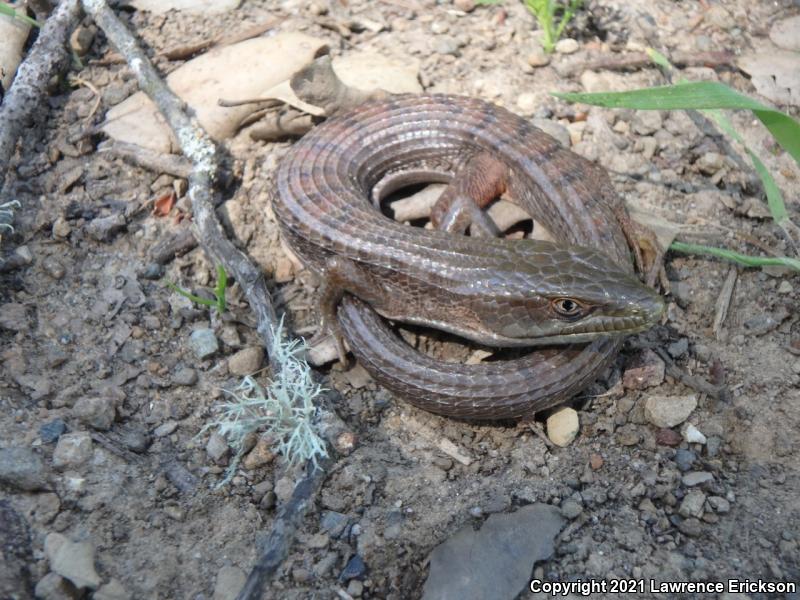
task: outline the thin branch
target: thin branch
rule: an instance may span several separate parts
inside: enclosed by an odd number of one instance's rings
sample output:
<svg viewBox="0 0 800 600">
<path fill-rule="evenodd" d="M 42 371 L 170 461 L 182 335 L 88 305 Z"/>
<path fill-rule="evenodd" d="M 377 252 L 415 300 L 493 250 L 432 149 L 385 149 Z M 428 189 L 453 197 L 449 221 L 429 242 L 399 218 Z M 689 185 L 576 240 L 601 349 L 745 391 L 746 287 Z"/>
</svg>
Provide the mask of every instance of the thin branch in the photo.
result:
<svg viewBox="0 0 800 600">
<path fill-rule="evenodd" d="M 277 331 L 278 320 L 262 274 L 226 237 L 214 210 L 212 186 L 218 170 L 216 148 L 202 128 L 187 116 L 182 102 L 171 92 L 128 30 L 103 0 L 82 0 L 84 8 L 106 35 L 109 41 L 124 58 L 137 78 L 140 87 L 154 102 L 173 131 L 185 156 L 192 162 L 188 193 L 192 203 L 194 231 L 198 241 L 207 253 L 238 281 L 256 317 L 258 332 L 267 348 L 273 348 L 273 331 Z M 296 532 L 326 475 L 330 461 L 325 459 L 315 467 L 312 461 L 308 461 L 305 474 L 296 484 L 292 497 L 280 510 L 275 520 L 266 546 L 248 578 L 245 587 L 239 595 L 239 600 L 254 600 L 261 597 L 265 582 L 273 575 L 288 554 Z M 318 406 L 318 428 L 333 449 L 339 452 L 352 450 L 352 436 L 341 432 L 347 428 L 327 406 Z M 270 363 L 274 373 L 278 372 L 275 359 L 271 354 Z M 323 401 L 329 404 L 334 393 Z"/>
<path fill-rule="evenodd" d="M 34 114 L 43 105 L 43 100 L 47 95 L 47 85 L 51 78 L 67 66 L 68 56 L 65 47 L 68 36 L 77 24 L 80 13 L 80 6 L 78 0 L 63 0 L 52 15 L 45 23 L 29 54 L 19 67 L 13 83 L 5 95 L 0 108 L 0 191 L 6 183 L 11 161 L 16 150 L 18 140 L 30 125 Z M 0 204 L 6 205 L 7 209 L 0 213 L 0 236 L 4 227 L 8 229 L 13 221 L 12 198 L 3 197 Z"/>
</svg>

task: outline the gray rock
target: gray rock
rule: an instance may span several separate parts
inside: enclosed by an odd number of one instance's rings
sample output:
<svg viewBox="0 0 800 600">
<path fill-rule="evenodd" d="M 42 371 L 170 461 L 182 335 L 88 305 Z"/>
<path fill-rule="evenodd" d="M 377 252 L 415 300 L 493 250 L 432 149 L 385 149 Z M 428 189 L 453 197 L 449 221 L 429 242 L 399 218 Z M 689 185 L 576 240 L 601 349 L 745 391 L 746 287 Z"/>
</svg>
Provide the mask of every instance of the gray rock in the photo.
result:
<svg viewBox="0 0 800 600">
<path fill-rule="evenodd" d="M 158 263 L 154 262 L 147 265 L 142 273 L 142 278 L 150 280 L 156 280 L 161 278 L 164 273 L 164 269 L 162 265 Z"/>
<path fill-rule="evenodd" d="M 62 263 L 56 257 L 46 257 L 42 260 L 41 265 L 45 273 L 55 280 L 59 280 L 63 278 L 65 274 L 65 269 Z"/>
<path fill-rule="evenodd" d="M 130 95 L 130 91 L 127 86 L 120 84 L 110 84 L 103 88 L 102 95 L 105 106 L 113 106 L 120 103 Z"/>
<path fill-rule="evenodd" d="M 0 449 L 0 483 L 25 491 L 50 490 L 51 486 L 48 482 L 44 464 L 39 455 L 29 448 L 14 447 L 10 448 Z"/>
<path fill-rule="evenodd" d="M 691 489 L 684 497 L 678 510 L 679 514 L 686 518 L 693 517 L 701 518 L 703 510 L 706 499 L 706 495 L 698 489 Z"/>
<path fill-rule="evenodd" d="M 244 376 L 253 374 L 261 368 L 264 357 L 264 349 L 259 346 L 254 346 L 242 349 L 229 358 L 228 363 L 229 371 L 234 375 Z"/>
<path fill-rule="evenodd" d="M 770 30 L 769 37 L 776 45 L 787 50 L 800 52 L 800 14 L 775 22 Z"/>
<path fill-rule="evenodd" d="M 514 513 L 491 515 L 479 531 L 475 532 L 471 524 L 461 528 L 456 534 L 435 548 L 430 555 L 430 573 L 423 589 L 423 600 L 473 600 L 514 598 L 528 583 L 533 565 L 538 561 L 545 560 L 553 554 L 555 537 L 565 524 L 556 507 L 542 504 L 533 504 L 523 507 Z"/>
<path fill-rule="evenodd" d="M 126 221 L 124 215 L 120 213 L 116 213 L 111 215 L 94 219 L 86 227 L 88 235 L 99 242 L 110 242 L 126 225 Z"/>
<path fill-rule="evenodd" d="M 103 431 L 110 429 L 116 417 L 116 402 L 114 398 L 107 396 L 99 397 L 84 397 L 79 399 L 72 408 L 72 414 L 79 420 L 95 429 Z"/>
<path fill-rule="evenodd" d="M 12 331 L 27 331 L 30 327 L 30 323 L 26 307 L 22 304 L 13 302 L 0 305 L 0 328 Z"/>
<path fill-rule="evenodd" d="M 667 352 L 674 358 L 679 358 L 687 353 L 689 344 L 687 338 L 682 338 L 668 345 Z"/>
<path fill-rule="evenodd" d="M 228 444 L 224 437 L 218 433 L 214 433 L 210 436 L 206 446 L 206 451 L 210 458 L 216 463 L 223 462 L 228 456 L 230 449 Z"/>
<path fill-rule="evenodd" d="M 663 121 L 659 111 L 647 110 L 640 110 L 635 113 L 631 122 L 631 125 L 634 132 L 641 135 L 650 135 L 661 129 Z"/>
<path fill-rule="evenodd" d="M 714 174 L 721 169 L 722 169 L 725 164 L 725 157 L 717 152 L 706 152 L 699 157 L 695 163 L 695 166 L 703 173 L 710 175 Z"/>
<path fill-rule="evenodd" d="M 181 367 L 174 372 L 171 379 L 174 385 L 191 386 L 196 384 L 198 380 L 198 376 L 196 370 L 189 367 Z"/>
<path fill-rule="evenodd" d="M 169 420 L 155 428 L 153 431 L 153 435 L 158 438 L 165 437 L 172 434 L 176 430 L 178 426 L 178 422 L 173 420 Z"/>
<path fill-rule="evenodd" d="M 350 558 L 339 576 L 339 580 L 343 582 L 352 580 L 353 579 L 361 579 L 366 575 L 367 567 L 363 559 L 360 555 L 356 554 Z"/>
<path fill-rule="evenodd" d="M 674 459 L 680 471 L 685 472 L 690 470 L 696 458 L 695 453 L 689 450 L 681 449 L 676 450 Z"/>
<path fill-rule="evenodd" d="M 677 527 L 680 532 L 690 537 L 696 537 L 700 535 L 703 529 L 702 524 L 698 519 L 693 517 L 691 518 L 685 519 L 678 523 Z"/>
<path fill-rule="evenodd" d="M 712 473 L 701 471 L 691 471 L 682 476 L 682 483 L 687 487 L 694 487 L 714 480 Z"/>
<path fill-rule="evenodd" d="M 671 428 L 684 422 L 691 414 L 697 406 L 697 396 L 693 394 L 684 396 L 666 396 L 660 395 L 647 398 L 644 409 L 646 418 L 649 422 L 658 427 Z"/>
<path fill-rule="evenodd" d="M 325 511 L 322 516 L 320 526 L 322 530 L 330 534 L 330 537 L 337 538 L 341 535 L 348 523 L 348 516 L 342 513 L 334 511 Z"/>
<path fill-rule="evenodd" d="M 35 597 L 39 600 L 76 600 L 82 596 L 78 589 L 68 581 L 54 572 L 50 572 L 41 579 L 37 584 L 34 591 Z"/>
<path fill-rule="evenodd" d="M 710 496 L 707 500 L 708 504 L 714 512 L 721 514 L 727 514 L 730 510 L 730 504 L 728 500 L 722 497 L 716 496 Z"/>
<path fill-rule="evenodd" d="M 31 530 L 26 520 L 12 505 L 10 500 L 0 498 L 0 598 L 7 599 L 29 599 L 32 585 L 30 575 L 31 565 L 35 564 L 31 538 Z M 20 499 L 15 498 L 15 502 Z"/>
<path fill-rule="evenodd" d="M 213 356 L 219 349 L 219 343 L 212 329 L 205 328 L 196 330 L 190 335 L 189 342 L 189 347 L 198 359 L 202 360 Z"/>
<path fill-rule="evenodd" d="M 707 440 L 706 452 L 709 458 L 713 458 L 718 455 L 722 444 L 721 438 L 714 436 L 710 436 Z"/>
<path fill-rule="evenodd" d="M 66 425 L 62 419 L 56 419 L 40 426 L 39 431 L 39 436 L 43 443 L 48 444 L 56 442 L 62 434 L 66 433 Z"/>
<path fill-rule="evenodd" d="M 109 582 L 105 584 L 95 591 L 92 597 L 92 600 L 130 600 L 131 596 L 123 586 L 117 579 L 112 578 Z"/>
<path fill-rule="evenodd" d="M 744 326 L 753 334 L 758 336 L 763 335 L 775 329 L 781 324 L 781 320 L 777 319 L 768 313 L 763 313 L 750 318 L 744 322 Z"/>
<path fill-rule="evenodd" d="M 434 45 L 434 51 L 439 54 L 446 55 L 457 55 L 460 47 L 458 40 L 452 36 L 448 35 L 439 35 Z"/>
<path fill-rule="evenodd" d="M 61 436 L 54 451 L 52 460 L 54 468 L 61 469 L 79 467 L 91 459 L 93 452 L 93 444 L 90 436 L 86 431 L 67 434 Z"/>
<path fill-rule="evenodd" d="M 243 587 L 246 580 L 246 574 L 240 568 L 233 566 L 225 566 L 218 571 L 213 594 L 213 600 L 234 600 Z"/>
<path fill-rule="evenodd" d="M 45 539 L 45 553 L 50 563 L 51 570 L 71 582 L 79 589 L 83 588 L 96 589 L 100 584 L 101 580 L 94 567 L 94 548 L 90 542 L 74 542 L 59 533 L 49 533 Z"/>
<path fill-rule="evenodd" d="M 150 446 L 151 440 L 149 436 L 145 431 L 137 429 L 126 429 L 120 432 L 120 442 L 128 449 L 136 453 L 143 453 Z"/>
<path fill-rule="evenodd" d="M 573 500 L 569 499 L 562 503 L 560 508 L 560 512 L 563 517 L 567 519 L 572 520 L 578 517 L 583 511 L 582 506 L 577 502 Z"/>
</svg>

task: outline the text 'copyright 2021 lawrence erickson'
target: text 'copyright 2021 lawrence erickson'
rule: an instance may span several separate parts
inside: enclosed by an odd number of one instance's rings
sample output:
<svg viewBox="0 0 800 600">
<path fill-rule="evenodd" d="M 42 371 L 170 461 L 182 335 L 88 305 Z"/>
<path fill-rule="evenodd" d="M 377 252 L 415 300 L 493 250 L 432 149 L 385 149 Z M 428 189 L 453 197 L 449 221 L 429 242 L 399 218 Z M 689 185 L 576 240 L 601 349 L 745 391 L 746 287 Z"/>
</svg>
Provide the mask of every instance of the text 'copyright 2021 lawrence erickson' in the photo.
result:
<svg viewBox="0 0 800 600">
<path fill-rule="evenodd" d="M 775 581 L 760 579 L 729 579 L 722 581 L 660 581 L 643 579 L 595 579 L 555 582 L 533 579 L 528 586 L 532 593 L 542 593 L 555 597 L 563 597 L 574 595 L 587 597 L 596 594 L 665 594 L 671 597 L 677 594 L 719 594 L 723 593 L 764 594 L 780 594 L 797 593 L 797 583 L 789 581 Z"/>
</svg>

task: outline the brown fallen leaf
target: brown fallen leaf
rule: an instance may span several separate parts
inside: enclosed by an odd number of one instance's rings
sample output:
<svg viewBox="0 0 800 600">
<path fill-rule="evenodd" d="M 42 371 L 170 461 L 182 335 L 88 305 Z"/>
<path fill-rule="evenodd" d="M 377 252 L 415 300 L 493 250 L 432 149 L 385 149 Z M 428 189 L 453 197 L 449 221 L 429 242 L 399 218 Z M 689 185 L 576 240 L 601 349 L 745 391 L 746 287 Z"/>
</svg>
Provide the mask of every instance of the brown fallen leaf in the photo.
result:
<svg viewBox="0 0 800 600">
<path fill-rule="evenodd" d="M 154 200 L 152 213 L 154 216 L 161 217 L 167 216 L 171 211 L 176 201 L 176 195 L 173 189 Z"/>
</svg>

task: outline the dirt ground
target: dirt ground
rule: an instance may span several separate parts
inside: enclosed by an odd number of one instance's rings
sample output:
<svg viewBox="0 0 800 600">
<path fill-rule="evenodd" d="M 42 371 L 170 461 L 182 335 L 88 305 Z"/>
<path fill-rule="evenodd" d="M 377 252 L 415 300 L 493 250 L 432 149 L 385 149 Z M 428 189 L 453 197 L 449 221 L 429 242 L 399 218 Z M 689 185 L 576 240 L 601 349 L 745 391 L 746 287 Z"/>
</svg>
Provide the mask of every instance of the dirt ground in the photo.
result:
<svg viewBox="0 0 800 600">
<path fill-rule="evenodd" d="M 551 447 L 527 426 L 473 424 L 432 416 L 388 395 L 359 367 L 325 367 L 344 400 L 337 412 L 357 436 L 357 449 L 336 463 L 302 526 L 300 536 L 267 593 L 267 598 L 416 598 L 422 594 L 430 551 L 464 525 L 535 502 L 557 505 L 570 523 L 557 539 L 555 555 L 535 567 L 534 575 L 549 581 L 627 578 L 672 581 L 751 579 L 800 582 L 800 463 L 797 458 L 800 423 L 800 281 L 778 269 L 739 269 L 727 318 L 716 332 L 713 325 L 721 289 L 735 268 L 717 260 L 669 254 L 665 266 L 671 289 L 666 323 L 630 342 L 605 376 L 574 400 L 582 425 L 576 441 L 564 448 Z M 29 487 L 10 474 L 0 486 L 0 520 L 29 526 L 30 550 L 19 589 L 38 584 L 41 598 L 233 598 L 298 475 L 280 458 L 250 461 L 226 487 L 217 488 L 231 454 L 199 433 L 248 364 L 261 366 L 252 319 L 236 285 L 230 292 L 230 312 L 221 318 L 184 300 L 159 282 L 164 276 L 191 290 L 214 285 L 214 269 L 198 248 L 161 266 L 149 254 L 156 244 L 182 226 L 175 215 L 189 206 L 184 196 L 167 218 L 152 215 L 152 200 L 173 188 L 184 194 L 185 183 L 94 151 L 102 135 L 73 141 L 95 103 L 88 87 L 58 91 L 23 143 L 11 191 L 22 204 L 13 235 L 3 236 L 3 255 L 19 257 L 0 274 L 0 332 L 3 372 L 0 381 L 0 449 L 33 451 Z M 271 14 L 285 17 L 276 31 L 302 31 L 325 40 L 335 57 L 357 48 L 418 61 L 424 90 L 479 96 L 530 118 L 608 169 L 620 194 L 664 218 L 712 234 L 704 240 L 754 254 L 748 238 L 783 256 L 792 253 L 779 229 L 764 216 L 762 192 L 753 174 L 727 155 L 727 146 L 682 113 L 640 113 L 574 106 L 553 98 L 550 91 L 582 91 L 593 85 L 625 90 L 664 83 L 658 70 L 588 71 L 582 67 L 599 53 L 654 47 L 668 53 L 722 51 L 743 54 L 765 46 L 771 25 L 799 12 L 793 2 L 590 0 L 565 35 L 578 41 L 576 53 L 556 53 L 542 67 L 533 17 L 513 0 L 464 12 L 446 0 L 352 0 L 340 11 L 381 26 L 354 31 L 346 38 L 323 24 L 329 8 L 323 1 L 247 1 L 222 16 L 123 14 L 151 52 L 262 21 Z M 235 175 L 219 211 L 239 245 L 272 277 L 279 306 L 305 334 L 316 324 L 313 279 L 290 268 L 268 206 L 274 187 L 274 168 L 291 144 L 254 142 L 243 132 L 227 144 Z M 738 113 L 732 119 L 749 143 L 763 152 L 796 222 L 800 206 L 799 170 L 749 115 Z M 80 75 L 102 94 L 95 120 L 137 88 L 128 67 L 91 62 L 109 51 L 104 36 L 96 34 Z M 669 374 L 643 389 L 623 384 L 624 372 L 654 358 L 640 348 L 645 342 L 666 350 L 680 372 L 726 386 L 720 399 L 696 391 Z M 655 427 L 643 408 L 648 398 L 693 395 L 699 401 L 689 420 L 707 439 L 691 445 Z M 80 595 L 52 572 L 53 536 L 89 545 L 99 579 Z M 713 79 L 755 96 L 750 80 L 735 68 L 689 67 L 681 72 L 688 79 Z M 220 349 L 199 360 L 189 335 L 212 328 Z M 727 599 L 785 597 L 756 592 L 721 595 Z M 442 439 L 468 458 L 462 462 L 442 452 Z M 59 434 L 73 440 L 56 454 Z M 165 72 L 181 63 L 159 60 Z M 797 106 L 782 106 L 797 119 Z"/>
</svg>

